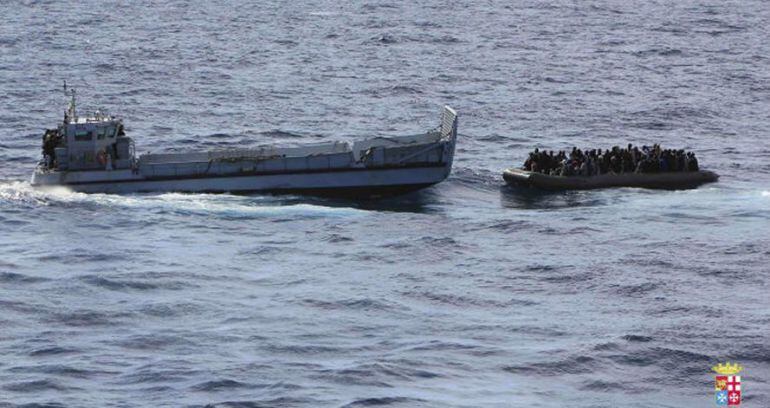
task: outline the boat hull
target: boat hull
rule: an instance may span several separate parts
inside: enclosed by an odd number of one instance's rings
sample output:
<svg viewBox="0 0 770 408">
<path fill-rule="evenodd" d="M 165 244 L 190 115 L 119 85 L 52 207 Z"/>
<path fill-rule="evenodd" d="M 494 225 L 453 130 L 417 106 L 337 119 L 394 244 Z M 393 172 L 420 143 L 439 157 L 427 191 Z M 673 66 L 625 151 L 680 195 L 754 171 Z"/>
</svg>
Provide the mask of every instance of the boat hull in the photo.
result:
<svg viewBox="0 0 770 408">
<path fill-rule="evenodd" d="M 263 192 L 270 193 L 307 194 L 329 196 L 354 197 L 373 197 L 406 193 L 441 182 L 448 176 L 451 166 L 408 167 L 387 169 L 345 169 L 315 172 L 266 174 L 245 174 L 211 177 L 170 177 L 153 179 L 115 171 L 112 179 L 105 179 L 105 172 L 91 175 L 86 172 L 77 175 L 69 174 L 70 182 L 60 174 L 37 175 L 33 182 L 36 187 L 57 186 L 79 192 L 120 194 L 146 192 L 239 193 Z"/>
<path fill-rule="evenodd" d="M 504 180 L 510 185 L 520 187 L 532 187 L 547 190 L 580 190 L 619 187 L 634 187 L 656 189 L 682 189 L 693 188 L 706 183 L 717 181 L 719 175 L 710 171 L 651 173 L 638 173 L 606 174 L 588 177 L 576 176 L 567 177 L 549 175 L 517 169 L 506 169 L 503 173 Z"/>
</svg>

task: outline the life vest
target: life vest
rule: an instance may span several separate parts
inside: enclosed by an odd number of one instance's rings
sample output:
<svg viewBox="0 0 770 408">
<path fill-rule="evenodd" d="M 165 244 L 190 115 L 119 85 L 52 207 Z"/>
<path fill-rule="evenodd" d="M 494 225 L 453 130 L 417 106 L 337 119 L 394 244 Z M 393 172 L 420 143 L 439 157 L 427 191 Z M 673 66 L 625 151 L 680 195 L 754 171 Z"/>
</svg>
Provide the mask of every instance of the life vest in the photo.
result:
<svg viewBox="0 0 770 408">
<path fill-rule="evenodd" d="M 103 166 L 105 166 L 107 163 L 107 154 L 105 150 L 106 149 L 100 149 L 97 154 L 97 161 Z"/>
</svg>

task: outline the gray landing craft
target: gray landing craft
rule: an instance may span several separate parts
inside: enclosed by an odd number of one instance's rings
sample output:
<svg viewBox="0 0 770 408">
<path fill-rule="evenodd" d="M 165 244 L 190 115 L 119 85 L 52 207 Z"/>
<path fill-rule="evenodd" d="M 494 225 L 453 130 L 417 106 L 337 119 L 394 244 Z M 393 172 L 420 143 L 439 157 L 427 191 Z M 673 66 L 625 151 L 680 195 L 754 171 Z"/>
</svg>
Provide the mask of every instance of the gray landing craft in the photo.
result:
<svg viewBox="0 0 770 408">
<path fill-rule="evenodd" d="M 307 145 L 300 147 L 263 147 L 243 149 L 136 155 L 134 141 L 125 134 L 122 120 L 99 112 L 87 117 L 78 117 L 75 110 L 74 92 L 63 122 L 57 128 L 47 130 L 43 138 L 43 158 L 34 171 L 31 184 L 36 187 L 63 186 L 75 191 L 90 193 L 118 193 L 174 191 L 183 192 L 270 192 L 368 197 L 409 192 L 438 183 L 446 179 L 451 170 L 457 135 L 457 113 L 449 107 L 444 108 L 439 126 L 434 130 L 412 136 L 370 138 L 353 143 L 339 142 Z"/>
</svg>

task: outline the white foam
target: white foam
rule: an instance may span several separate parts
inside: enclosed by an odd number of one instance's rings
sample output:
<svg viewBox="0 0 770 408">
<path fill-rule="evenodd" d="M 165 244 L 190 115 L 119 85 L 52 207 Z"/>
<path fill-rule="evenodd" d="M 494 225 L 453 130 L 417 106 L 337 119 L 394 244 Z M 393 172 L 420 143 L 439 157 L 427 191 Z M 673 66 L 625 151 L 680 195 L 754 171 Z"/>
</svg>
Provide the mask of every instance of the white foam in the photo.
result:
<svg viewBox="0 0 770 408">
<path fill-rule="evenodd" d="M 65 195 L 72 192 L 62 187 L 53 188 L 49 191 L 38 190 L 31 187 L 31 185 L 27 182 L 15 181 L 17 182 L 8 182 L 0 183 L 0 200 L 13 203 L 14 202 L 28 204 L 45 205 L 49 204 L 47 198 L 50 194 L 61 195 Z"/>
<path fill-rule="evenodd" d="M 215 215 L 229 217 L 284 217 L 288 216 L 307 217 L 345 217 L 358 216 L 366 212 L 350 208 L 338 208 L 307 204 L 280 205 L 275 202 L 280 202 L 280 198 L 255 196 L 248 197 L 224 195 L 168 193 L 156 196 L 133 196 L 125 197 L 125 202 L 115 204 L 135 208 L 141 208 L 150 210 L 157 209 L 201 215 Z"/>
<path fill-rule="evenodd" d="M 71 191 L 65 187 L 33 188 L 28 182 L 12 182 L 10 183 L 0 183 L 0 200 L 42 206 L 61 204 L 94 204 L 106 207 L 117 208 L 121 207 L 136 210 L 177 212 L 207 216 L 242 217 L 350 217 L 364 215 L 367 211 L 351 208 L 343 208 L 301 203 L 285 205 L 280 197 L 270 196 L 236 196 L 224 194 L 196 194 L 168 193 L 153 195 L 130 195 L 88 194 Z"/>
</svg>

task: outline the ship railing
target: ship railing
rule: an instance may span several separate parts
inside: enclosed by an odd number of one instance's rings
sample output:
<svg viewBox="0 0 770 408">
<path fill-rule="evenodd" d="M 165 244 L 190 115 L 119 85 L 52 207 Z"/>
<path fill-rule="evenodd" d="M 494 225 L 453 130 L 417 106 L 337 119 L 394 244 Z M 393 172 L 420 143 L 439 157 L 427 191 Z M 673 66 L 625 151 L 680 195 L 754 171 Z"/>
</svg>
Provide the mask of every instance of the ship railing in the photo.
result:
<svg viewBox="0 0 770 408">
<path fill-rule="evenodd" d="M 442 139 L 456 139 L 457 133 L 457 125 L 458 120 L 457 113 L 450 106 L 445 106 L 441 116 L 440 134 Z"/>
</svg>

